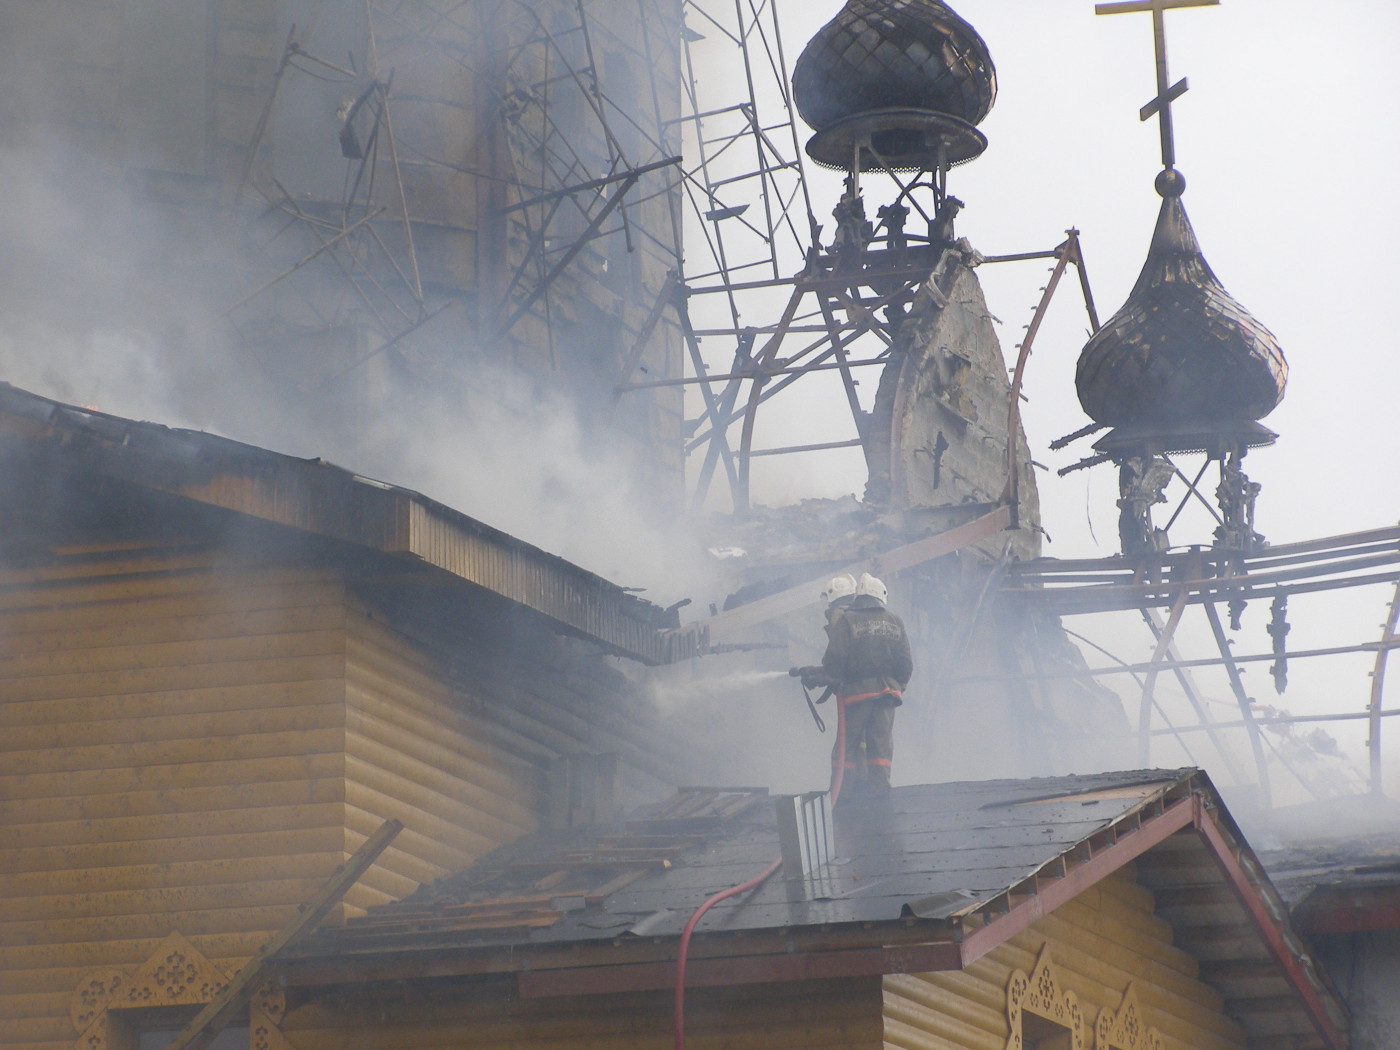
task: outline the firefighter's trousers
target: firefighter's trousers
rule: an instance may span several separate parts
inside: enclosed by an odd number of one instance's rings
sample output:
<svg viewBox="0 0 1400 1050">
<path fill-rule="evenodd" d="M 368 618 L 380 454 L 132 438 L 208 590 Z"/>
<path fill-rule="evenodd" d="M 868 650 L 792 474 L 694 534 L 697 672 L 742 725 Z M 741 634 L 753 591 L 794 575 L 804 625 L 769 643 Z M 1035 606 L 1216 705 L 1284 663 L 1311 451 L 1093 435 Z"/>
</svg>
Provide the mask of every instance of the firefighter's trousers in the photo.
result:
<svg viewBox="0 0 1400 1050">
<path fill-rule="evenodd" d="M 843 790 L 856 793 L 885 794 L 889 790 L 893 746 L 892 731 L 897 701 L 891 696 L 882 696 L 844 704 L 846 721 Z M 844 757 L 833 753 L 833 767 Z"/>
</svg>

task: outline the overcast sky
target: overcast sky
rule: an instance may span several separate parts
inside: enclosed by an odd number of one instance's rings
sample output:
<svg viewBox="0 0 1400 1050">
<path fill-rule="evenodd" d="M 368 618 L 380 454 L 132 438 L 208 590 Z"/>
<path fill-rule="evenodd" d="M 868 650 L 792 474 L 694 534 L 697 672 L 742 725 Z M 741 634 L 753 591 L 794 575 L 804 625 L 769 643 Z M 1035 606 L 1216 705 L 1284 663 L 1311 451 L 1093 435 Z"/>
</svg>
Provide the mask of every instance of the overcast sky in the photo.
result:
<svg viewBox="0 0 1400 1050">
<path fill-rule="evenodd" d="M 1390 0 L 1352 0 L 1324 5 L 1306 0 L 1224 0 L 1219 6 L 1166 13 L 1171 79 L 1189 78 L 1190 91 L 1174 106 L 1178 165 L 1189 183 L 1183 200 L 1208 261 L 1228 291 L 1277 335 L 1291 366 L 1286 400 L 1264 423 L 1281 435 L 1276 446 L 1251 453 L 1245 469 L 1264 486 L 1258 505 L 1259 529 L 1275 544 L 1393 524 L 1400 518 L 1400 428 L 1395 318 L 1400 199 L 1394 185 L 1400 158 L 1400 83 L 1393 57 L 1400 42 L 1400 5 Z M 984 36 L 997 67 L 1000 93 L 983 129 L 991 143 L 984 157 L 951 173 L 950 190 L 967 204 L 957 227 L 985 255 L 1053 248 L 1070 225 L 1079 228 L 1100 316 L 1105 320 L 1118 309 L 1141 268 L 1160 201 L 1151 184 L 1161 164 L 1156 120 L 1140 124 L 1137 110 L 1156 94 L 1150 15 L 1095 16 L 1092 0 L 963 0 L 953 6 Z M 1074 365 L 1088 332 L 1081 299 L 1067 282 L 1037 343 L 1027 376 L 1025 421 L 1034 457 L 1054 469 L 1087 455 L 1087 442 L 1056 455 L 1047 443 L 1087 423 L 1072 388 Z M 1061 478 L 1040 474 L 1048 553 L 1063 558 L 1115 553 L 1116 473 L 1107 466 Z M 1292 646 L 1371 640 L 1378 636 L 1389 589 L 1346 592 L 1344 603 L 1316 613 L 1295 600 Z M 864 473 L 857 453 L 787 459 L 760 478 L 774 501 L 860 490 Z M 1365 703 L 1370 659 L 1359 658 L 1313 670 L 1297 665 L 1287 703 L 1295 710 L 1357 709 Z M 1044 285 L 1045 265 L 1029 262 L 981 269 L 991 312 L 1003 319 L 1003 350 L 1010 355 Z M 842 4 L 837 0 L 789 1 L 782 7 L 789 61 Z M 817 216 L 825 221 L 840 189 L 836 178 L 813 172 Z M 1260 609 L 1239 651 L 1267 649 Z M 1275 700 L 1262 668 L 1249 687 L 1259 700 Z M 867 189 L 872 214 L 879 189 Z M 1174 542 L 1210 539 L 1173 534 Z"/>
</svg>

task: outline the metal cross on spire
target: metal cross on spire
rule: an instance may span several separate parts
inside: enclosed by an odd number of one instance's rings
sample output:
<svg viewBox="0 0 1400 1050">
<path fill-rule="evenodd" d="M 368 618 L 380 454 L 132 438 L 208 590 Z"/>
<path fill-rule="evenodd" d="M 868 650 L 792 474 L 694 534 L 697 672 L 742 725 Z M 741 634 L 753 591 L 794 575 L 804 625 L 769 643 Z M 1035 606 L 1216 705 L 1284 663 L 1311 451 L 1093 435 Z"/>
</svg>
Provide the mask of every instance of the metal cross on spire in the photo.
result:
<svg viewBox="0 0 1400 1050">
<path fill-rule="evenodd" d="M 1145 121 L 1158 114 L 1160 120 L 1162 160 L 1165 169 L 1175 168 L 1175 156 L 1171 104 L 1188 90 L 1188 82 L 1185 78 L 1169 86 L 1164 17 L 1165 10 L 1194 7 L 1217 6 L 1221 0 L 1122 0 L 1122 2 L 1098 3 L 1095 7 L 1096 15 L 1151 12 L 1153 17 L 1157 83 L 1157 96 L 1140 110 L 1140 120 Z"/>
</svg>

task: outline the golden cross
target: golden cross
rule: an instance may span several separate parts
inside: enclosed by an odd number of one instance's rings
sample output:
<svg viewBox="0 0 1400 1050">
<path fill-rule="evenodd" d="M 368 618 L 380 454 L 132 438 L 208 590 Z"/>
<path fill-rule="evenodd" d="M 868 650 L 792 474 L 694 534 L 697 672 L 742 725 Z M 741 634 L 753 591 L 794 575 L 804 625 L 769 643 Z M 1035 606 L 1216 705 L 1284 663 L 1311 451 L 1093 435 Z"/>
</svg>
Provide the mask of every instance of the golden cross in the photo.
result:
<svg viewBox="0 0 1400 1050">
<path fill-rule="evenodd" d="M 1157 82 L 1157 96 L 1140 110 L 1140 120 L 1145 121 L 1157 114 L 1160 118 L 1162 159 L 1165 168 L 1174 168 L 1175 156 L 1171 109 L 1171 104 L 1188 90 L 1188 82 L 1185 78 L 1169 86 L 1164 18 L 1165 10 L 1194 7 L 1217 6 L 1221 0 L 1121 0 L 1121 2 L 1100 3 L 1095 6 L 1096 15 L 1151 12 L 1153 19 Z"/>
</svg>

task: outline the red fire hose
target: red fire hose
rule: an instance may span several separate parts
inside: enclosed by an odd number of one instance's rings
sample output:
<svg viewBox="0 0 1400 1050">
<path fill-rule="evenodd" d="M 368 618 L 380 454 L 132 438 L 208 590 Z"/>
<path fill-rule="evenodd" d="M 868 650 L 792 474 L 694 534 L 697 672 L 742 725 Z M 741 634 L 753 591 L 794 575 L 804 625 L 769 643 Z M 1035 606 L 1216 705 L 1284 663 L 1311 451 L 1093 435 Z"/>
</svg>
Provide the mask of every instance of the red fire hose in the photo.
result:
<svg viewBox="0 0 1400 1050">
<path fill-rule="evenodd" d="M 690 940 L 697 923 L 712 907 L 725 900 L 757 888 L 782 867 L 782 858 L 778 857 L 769 867 L 748 881 L 715 894 L 703 902 L 692 915 L 683 929 L 678 950 L 674 1005 L 674 1050 L 684 1050 L 684 1001 L 686 966 Z M 837 732 L 831 781 L 829 792 L 833 808 L 838 800 L 844 777 L 845 759 L 846 712 L 844 702 L 837 697 Z"/>
</svg>

